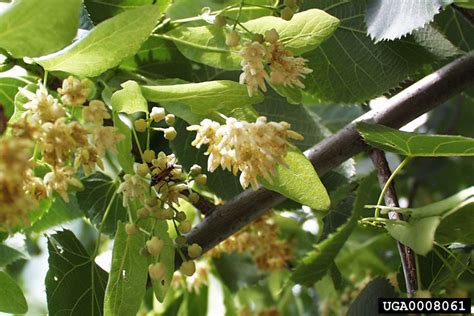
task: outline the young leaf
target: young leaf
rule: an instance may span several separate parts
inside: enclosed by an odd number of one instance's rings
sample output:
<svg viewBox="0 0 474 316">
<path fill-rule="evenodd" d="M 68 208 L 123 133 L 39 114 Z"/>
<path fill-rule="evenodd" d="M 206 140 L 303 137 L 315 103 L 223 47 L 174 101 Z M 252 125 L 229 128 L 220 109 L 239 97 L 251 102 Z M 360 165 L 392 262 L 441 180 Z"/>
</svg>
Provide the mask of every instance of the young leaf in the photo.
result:
<svg viewBox="0 0 474 316">
<path fill-rule="evenodd" d="M 311 9 L 295 14 L 290 21 L 286 21 L 278 17 L 267 16 L 249 21 L 243 24 L 245 28 L 255 33 L 264 34 L 268 30 L 274 28 L 278 32 L 281 42 L 296 55 L 300 55 L 316 48 L 325 40 L 331 36 L 337 28 L 340 22 L 336 17 L 330 15 L 324 11 L 317 9 Z"/>
<path fill-rule="evenodd" d="M 118 184 L 108 176 L 100 172 L 97 172 L 81 180 L 85 189 L 77 194 L 79 206 L 86 216 L 96 225 L 100 225 L 108 208 L 108 213 L 102 231 L 104 234 L 114 235 L 116 230 L 118 220 L 125 222 L 127 218 L 127 210 L 122 206 L 122 196 L 115 193 L 118 188 Z"/>
<path fill-rule="evenodd" d="M 421 156 L 426 157 L 451 156 L 474 156 L 474 138 L 458 136 L 442 135 L 429 135 L 417 133 L 404 132 L 381 125 L 364 123 L 360 122 L 357 126 L 360 133 L 366 142 L 373 146 L 389 152 L 394 152 L 403 155 L 413 157 Z"/>
<path fill-rule="evenodd" d="M 142 86 L 143 94 L 148 101 L 163 103 L 174 102 L 179 102 L 185 104 L 190 107 L 193 112 L 202 115 L 207 114 L 213 111 L 224 109 L 228 110 L 234 108 L 261 102 L 264 98 L 259 94 L 249 97 L 246 87 L 234 81 L 222 80 L 218 81 L 211 81 L 199 83 L 195 83 L 155 86 Z"/>
<path fill-rule="evenodd" d="M 122 112 L 129 114 L 133 114 L 137 112 L 143 112 L 148 113 L 148 104 L 146 100 L 143 96 L 139 85 L 134 81 L 128 81 L 120 85 L 124 88 L 123 89 L 115 92 L 112 96 L 111 99 L 113 110 L 117 112 L 117 113 Z"/>
<path fill-rule="evenodd" d="M 53 52 L 66 46 L 74 39 L 78 28 L 82 1 L 78 0 L 63 1 L 61 0 L 44 0 L 40 2 L 27 0 L 16 0 L 0 12 L 0 46 L 8 51 L 15 57 L 22 57 L 27 56 L 32 57 L 39 56 Z"/>
<path fill-rule="evenodd" d="M 49 265 L 49 269 L 45 281 L 49 315 L 56 315 L 64 313 L 79 315 L 101 315 L 103 311 L 104 294 L 108 276 L 106 272 L 99 267 L 89 255 L 80 242 L 71 231 L 64 230 L 48 237 Z"/>
<path fill-rule="evenodd" d="M 112 265 L 105 294 L 104 311 L 104 315 L 136 315 L 140 307 L 141 303 L 146 291 L 148 264 L 147 258 L 140 255 L 139 251 L 145 244 L 145 234 L 141 232 L 132 235 L 128 235 L 125 230 L 125 224 L 119 222 L 115 237 L 112 258 Z"/>
<path fill-rule="evenodd" d="M 377 41 L 386 40 L 392 40 L 397 39 L 413 31 L 422 27 L 426 24 L 433 20 L 434 16 L 440 12 L 441 8 L 453 2 L 453 0 L 421 0 L 417 1 L 405 0 L 390 1 L 374 0 L 369 3 L 366 15 L 366 21 L 369 35 Z"/>
<path fill-rule="evenodd" d="M 316 49 L 302 56 L 308 60 L 308 67 L 314 70 L 303 82 L 307 87 L 303 90 L 305 96 L 313 100 L 349 103 L 365 101 L 379 95 L 396 86 L 403 80 L 420 69 L 424 65 L 434 61 L 433 55 L 408 38 L 398 42 L 383 42 L 376 44 L 366 35 L 364 16 L 368 0 L 346 1 L 334 5 L 334 0 L 319 0 L 317 1 L 305 1 L 301 9 L 319 8 L 340 19 L 341 24 L 333 35 Z"/>
<path fill-rule="evenodd" d="M 168 230 L 168 223 L 165 221 L 157 221 L 157 222 L 154 228 L 153 234 L 163 241 L 164 245 L 159 257 L 150 256 L 148 260 L 148 264 L 160 262 L 164 264 L 166 271 L 162 281 L 158 281 L 152 280 L 153 290 L 157 299 L 161 302 L 164 300 L 167 292 L 170 287 L 175 267 L 175 247 L 173 241 L 170 237 Z"/>
<path fill-rule="evenodd" d="M 259 182 L 268 189 L 280 193 L 297 202 L 310 207 L 318 211 L 328 211 L 330 204 L 330 200 L 326 190 L 310 161 L 297 149 L 290 149 L 284 159 L 287 166 L 278 166 L 275 174 L 272 178 L 272 183 L 260 177 Z"/>
<path fill-rule="evenodd" d="M 6 272 L 0 271 L 0 312 L 16 314 L 24 314 L 28 311 L 28 307 L 27 302 L 20 287 L 18 285 Z"/>
<path fill-rule="evenodd" d="M 64 71 L 78 76 L 91 77 L 99 75 L 105 71 L 118 65 L 125 59 L 135 54 L 143 43 L 148 38 L 156 23 L 160 15 L 159 7 L 150 5 L 126 11 L 110 19 L 105 21 L 94 28 L 86 35 L 71 45 L 56 53 L 35 59 L 35 61 L 48 71 Z"/>
<path fill-rule="evenodd" d="M 371 315 L 380 315 L 377 313 L 378 309 L 378 298 L 384 297 L 389 298 L 397 298 L 398 296 L 392 284 L 388 280 L 384 278 L 379 277 L 374 279 L 368 284 L 364 288 L 350 306 L 347 314 L 348 316 Z"/>
<path fill-rule="evenodd" d="M 23 259 L 29 259 L 29 255 L 25 252 L 10 247 L 4 244 L 0 244 L 0 267 L 4 267 L 18 260 Z"/>
</svg>

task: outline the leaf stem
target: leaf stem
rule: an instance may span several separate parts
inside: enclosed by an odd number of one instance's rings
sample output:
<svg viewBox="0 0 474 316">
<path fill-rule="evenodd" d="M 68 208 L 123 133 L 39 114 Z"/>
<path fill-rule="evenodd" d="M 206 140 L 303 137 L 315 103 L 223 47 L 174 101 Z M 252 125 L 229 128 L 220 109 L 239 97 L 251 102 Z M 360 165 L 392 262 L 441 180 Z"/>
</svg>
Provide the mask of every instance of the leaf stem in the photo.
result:
<svg viewBox="0 0 474 316">
<path fill-rule="evenodd" d="M 241 0 L 238 13 L 237 17 L 233 26 L 232 29 L 235 30 L 238 23 L 240 26 L 239 21 L 241 16 L 243 5 L 244 7 L 244 0 Z"/>
<path fill-rule="evenodd" d="M 379 196 L 377 203 L 377 205 L 382 205 L 383 200 L 386 193 L 393 180 L 395 177 L 405 166 L 412 158 L 413 157 L 407 156 L 397 167 L 390 176 L 386 182 Z M 375 210 L 374 218 L 375 217 L 380 217 L 380 209 L 378 206 Z"/>
</svg>

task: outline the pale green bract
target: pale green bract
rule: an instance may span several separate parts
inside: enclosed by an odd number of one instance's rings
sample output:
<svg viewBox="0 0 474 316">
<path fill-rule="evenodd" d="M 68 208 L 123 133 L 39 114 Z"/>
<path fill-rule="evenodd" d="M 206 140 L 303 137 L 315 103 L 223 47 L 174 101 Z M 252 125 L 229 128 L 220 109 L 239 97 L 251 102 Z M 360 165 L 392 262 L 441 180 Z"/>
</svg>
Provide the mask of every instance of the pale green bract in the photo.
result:
<svg viewBox="0 0 474 316">
<path fill-rule="evenodd" d="M 86 35 L 71 45 L 56 53 L 38 58 L 33 60 L 49 71 L 64 71 L 82 77 L 94 77 L 99 75 L 109 69 L 117 66 L 125 59 L 135 54 L 149 36 L 156 24 L 160 15 L 160 11 L 158 7 L 149 5 L 126 11 L 112 18 L 105 21 L 94 28 Z"/>
</svg>

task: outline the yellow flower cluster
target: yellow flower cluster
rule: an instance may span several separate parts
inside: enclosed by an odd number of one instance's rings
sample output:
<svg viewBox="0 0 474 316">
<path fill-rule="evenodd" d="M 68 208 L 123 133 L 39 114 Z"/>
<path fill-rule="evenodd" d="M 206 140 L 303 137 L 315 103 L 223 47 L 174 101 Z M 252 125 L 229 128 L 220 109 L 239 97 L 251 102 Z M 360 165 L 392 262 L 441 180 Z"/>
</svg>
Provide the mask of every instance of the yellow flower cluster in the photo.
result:
<svg viewBox="0 0 474 316">
<path fill-rule="evenodd" d="M 117 142 L 123 139 L 122 135 L 118 133 L 114 127 L 107 127 L 103 126 L 104 119 L 111 118 L 103 102 L 98 100 L 91 101 L 88 106 L 84 105 L 92 90 L 90 81 L 69 77 L 63 81 L 62 88 L 58 89 L 63 103 L 70 106 L 66 107 L 50 94 L 44 85 L 40 83 L 35 93 L 20 87 L 20 92 L 29 100 L 24 105 L 25 111 L 19 119 L 11 125 L 13 138 L 36 143 L 38 154 L 40 161 L 52 170 L 41 179 L 36 180 L 44 185 L 49 196 L 55 191 L 66 201 L 68 201 L 68 186 L 82 187 L 81 182 L 74 177 L 75 172 L 82 167 L 83 172 L 87 175 L 93 172 L 97 167 L 103 168 L 103 163 L 101 157 L 107 149 L 114 150 Z M 82 108 L 83 123 L 76 121 L 72 114 L 76 108 Z"/>
<path fill-rule="evenodd" d="M 278 225 L 274 223 L 271 215 L 265 215 L 255 221 L 208 252 L 208 254 L 214 257 L 218 257 L 222 253 L 230 253 L 234 252 L 241 253 L 247 253 L 251 255 L 258 268 L 264 271 L 273 271 L 285 268 L 293 256 L 291 244 L 286 241 L 279 239 L 278 235 L 279 231 Z"/>
<path fill-rule="evenodd" d="M 0 139 L 0 230 L 6 230 L 19 224 L 28 222 L 28 211 L 36 207 L 38 204 L 37 200 L 45 196 L 46 190 L 40 178 L 35 178 L 31 169 L 32 165 L 29 159 L 34 144 L 30 140 L 7 138 L 4 137 Z"/>
<path fill-rule="evenodd" d="M 290 145 L 287 139 L 302 139 L 302 136 L 290 129 L 291 125 L 286 122 L 267 122 L 266 117 L 259 117 L 254 124 L 244 121 L 239 121 L 234 118 L 226 118 L 226 125 L 222 125 L 217 122 L 206 119 L 202 121 L 200 125 L 193 125 L 187 128 L 191 131 L 197 131 L 196 139 L 191 144 L 199 149 L 204 144 L 208 144 L 208 148 L 206 152 L 209 156 L 208 161 L 208 170 L 212 172 L 219 166 L 232 172 L 236 175 L 239 170 L 241 171 L 240 182 L 243 188 L 247 188 L 250 184 L 255 191 L 258 187 L 257 178 L 262 177 L 272 182 L 271 176 L 274 172 L 277 164 L 285 164 L 284 159 Z"/>
<path fill-rule="evenodd" d="M 265 37 L 266 42 L 262 44 L 257 41 L 244 43 L 239 53 L 242 58 L 241 64 L 243 72 L 240 76 L 239 80 L 241 84 L 246 84 L 249 96 L 253 96 L 257 92 L 259 88 L 263 91 L 266 92 L 265 80 L 270 80 L 273 84 L 293 87 L 306 88 L 301 80 L 305 78 L 307 74 L 311 73 L 312 69 L 306 67 L 307 60 L 300 57 L 294 57 L 292 52 L 287 49 L 279 40 L 279 36 L 275 29 L 266 32 Z M 270 75 L 267 72 L 264 65 L 269 65 Z"/>
</svg>

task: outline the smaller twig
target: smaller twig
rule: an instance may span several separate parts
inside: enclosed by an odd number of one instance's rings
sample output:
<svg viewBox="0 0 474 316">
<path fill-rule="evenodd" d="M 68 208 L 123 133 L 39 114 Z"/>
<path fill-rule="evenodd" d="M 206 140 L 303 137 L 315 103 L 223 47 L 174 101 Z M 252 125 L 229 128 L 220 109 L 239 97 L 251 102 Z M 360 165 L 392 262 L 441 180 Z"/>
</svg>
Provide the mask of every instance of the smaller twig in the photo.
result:
<svg viewBox="0 0 474 316">
<path fill-rule="evenodd" d="M 391 177 L 391 171 L 383 151 L 376 149 L 372 149 L 370 152 L 370 156 L 378 171 L 379 184 L 381 188 L 386 188 L 385 199 L 385 205 L 392 207 L 399 207 L 397 195 L 393 181 L 386 187 L 386 184 Z M 398 248 L 402 263 L 408 297 L 412 297 L 415 293 L 417 289 L 417 273 L 415 255 L 412 249 L 397 241 Z M 393 211 L 388 213 L 390 220 L 404 220 L 401 214 Z"/>
</svg>

